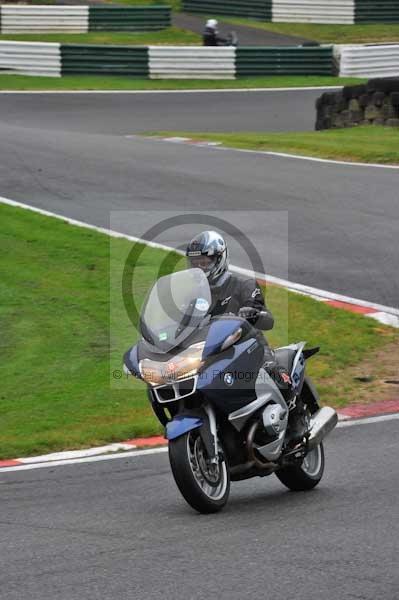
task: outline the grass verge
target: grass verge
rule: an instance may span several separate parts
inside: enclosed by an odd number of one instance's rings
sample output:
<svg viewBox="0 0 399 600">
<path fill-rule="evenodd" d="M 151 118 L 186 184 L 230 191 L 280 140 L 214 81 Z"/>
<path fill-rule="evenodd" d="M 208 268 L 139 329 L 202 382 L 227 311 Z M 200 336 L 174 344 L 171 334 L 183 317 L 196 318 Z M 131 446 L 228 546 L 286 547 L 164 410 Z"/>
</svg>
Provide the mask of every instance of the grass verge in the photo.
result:
<svg viewBox="0 0 399 600">
<path fill-rule="evenodd" d="M 38 77 L 10 74 L 0 74 L 0 90 L 14 91 L 23 90 L 31 91 L 42 90 L 46 91 L 59 90 L 71 91 L 79 90 L 173 90 L 210 89 L 244 89 L 258 88 L 263 89 L 285 87 L 319 87 L 340 86 L 360 83 L 367 80 L 349 78 L 305 76 L 277 76 L 242 78 L 234 80 L 152 80 L 129 77 L 90 75 L 84 76 Z"/>
<path fill-rule="evenodd" d="M 277 23 L 263 22 L 254 20 L 222 16 L 219 18 L 227 23 L 243 25 L 276 33 L 301 37 L 324 43 L 348 44 L 357 43 L 388 42 L 395 42 L 399 41 L 399 24 L 390 24 L 386 23 L 374 24 L 362 24 L 348 25 L 326 24 L 294 23 Z"/>
<path fill-rule="evenodd" d="M 0 394 L 0 458 L 7 458 L 96 445 L 142 435 L 153 434 L 161 430 L 148 405 L 144 385 L 138 381 L 113 379 L 113 373 L 121 369 L 122 353 L 135 341 L 136 333 L 125 312 L 120 292 L 121 273 L 132 244 L 125 240 L 113 238 L 28 211 L 0 204 L 1 277 L 0 286 L 0 366 L 2 383 Z M 269 285 L 267 292 L 268 303 L 275 314 L 277 325 L 268 337 L 273 345 L 284 344 L 288 341 L 306 339 L 311 344 L 321 344 L 321 354 L 308 363 L 310 372 L 317 380 L 323 401 L 339 406 L 359 395 L 364 398 L 364 385 L 353 381 L 353 369 L 394 343 L 397 332 L 374 321 L 355 314 L 345 312 Z M 151 283 L 157 278 L 160 263 L 167 257 L 163 251 L 145 248 L 135 272 L 134 296 L 139 305 Z M 378 369 L 378 362 L 373 362 L 373 368 Z"/>
<path fill-rule="evenodd" d="M 149 32 L 123 32 L 95 31 L 87 33 L 77 33 L 27 34 L 6 34 L 0 35 L 0 41 L 10 40 L 20 42 L 54 42 L 64 44 L 71 44 L 128 45 L 196 45 L 200 44 L 201 40 L 200 36 L 192 32 L 174 27 L 170 27 L 161 31 Z"/>
<path fill-rule="evenodd" d="M 310 132 L 278 133 L 204 133 L 182 132 L 159 132 L 149 134 L 163 137 L 180 136 L 198 140 L 217 141 L 227 147 L 265 151 L 271 151 L 323 158 L 368 163 L 393 164 L 399 164 L 399 130 L 395 128 L 378 126 L 359 127 Z"/>
</svg>

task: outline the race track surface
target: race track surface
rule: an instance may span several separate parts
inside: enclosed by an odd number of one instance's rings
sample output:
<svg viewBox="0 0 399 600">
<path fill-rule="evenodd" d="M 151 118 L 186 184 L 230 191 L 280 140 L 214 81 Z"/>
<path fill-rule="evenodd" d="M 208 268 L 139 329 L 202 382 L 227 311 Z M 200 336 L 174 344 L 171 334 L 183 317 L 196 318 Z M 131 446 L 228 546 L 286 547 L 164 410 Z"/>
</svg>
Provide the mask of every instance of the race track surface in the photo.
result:
<svg viewBox="0 0 399 600">
<path fill-rule="evenodd" d="M 0 123 L 43 129 L 123 135 L 127 133 L 163 130 L 211 131 L 281 131 L 314 130 L 316 116 L 314 103 L 324 90 L 299 90 L 290 92 L 283 91 L 237 92 L 166 93 L 86 94 L 0 94 Z"/>
<path fill-rule="evenodd" d="M 399 172 L 394 170 L 327 164 L 208 148 L 185 146 L 126 135 L 150 129 L 192 129 L 232 129 L 271 128 L 270 118 L 281 128 L 293 121 L 297 104 L 300 126 L 310 125 L 314 98 L 319 92 L 261 92 L 257 93 L 184 94 L 166 94 L 132 95 L 0 95 L 0 163 L 1 195 L 100 226 L 110 227 L 110 213 L 127 210 L 133 215 L 128 224 L 124 216 L 112 215 L 112 228 L 140 237 L 158 219 L 191 211 L 202 214 L 217 210 L 224 217 L 238 224 L 243 232 L 256 246 L 262 257 L 265 271 L 278 277 L 389 306 L 398 306 L 398 281 L 396 270 L 399 263 L 397 193 Z M 174 246 L 184 244 L 198 226 L 164 234 L 160 240 Z M 245 266 L 240 255 L 233 245 L 232 262 Z M 273 104 L 276 117 L 265 106 Z"/>
<path fill-rule="evenodd" d="M 191 510 L 180 497 L 171 475 L 166 454 L 136 458 L 123 458 L 106 462 L 0 474 L 1 513 L 0 522 L 1 597 L 7 600 L 90 600 L 138 599 L 143 600 L 188 599 L 192 600 L 262 598 L 309 600 L 315 598 L 327 600 L 395 600 L 399 584 L 397 565 L 397 525 L 399 518 L 397 496 L 399 481 L 397 465 L 398 438 L 396 421 L 337 429 L 326 444 L 326 472 L 321 484 L 311 493 L 289 493 L 273 475 L 233 484 L 229 503 L 224 512 L 210 516 L 201 516 Z"/>
<path fill-rule="evenodd" d="M 220 36 L 227 38 L 233 30 L 238 37 L 239 46 L 295 46 L 311 41 L 302 37 L 285 35 L 261 29 L 240 25 L 230 24 L 218 18 L 218 31 Z M 180 28 L 193 31 L 200 35 L 203 33 L 206 17 L 205 15 L 198 15 L 178 12 L 173 14 L 172 19 L 173 25 Z"/>
</svg>

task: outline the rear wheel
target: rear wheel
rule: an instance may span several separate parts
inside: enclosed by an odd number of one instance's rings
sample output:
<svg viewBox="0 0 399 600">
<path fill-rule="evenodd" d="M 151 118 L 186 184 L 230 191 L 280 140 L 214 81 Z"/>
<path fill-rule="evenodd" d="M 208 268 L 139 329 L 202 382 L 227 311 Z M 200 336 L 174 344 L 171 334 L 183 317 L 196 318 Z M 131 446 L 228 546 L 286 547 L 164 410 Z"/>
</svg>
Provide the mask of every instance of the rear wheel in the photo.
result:
<svg viewBox="0 0 399 600">
<path fill-rule="evenodd" d="M 277 471 L 276 470 L 276 475 L 281 482 L 292 491 L 303 491 L 312 489 L 319 483 L 323 475 L 324 469 L 324 451 L 323 444 L 321 443 L 306 454 L 301 464 L 283 468 Z"/>
<path fill-rule="evenodd" d="M 202 513 L 212 513 L 221 510 L 227 502 L 230 490 L 230 479 L 228 465 L 224 453 L 220 452 L 217 464 L 211 463 L 200 435 L 199 430 L 195 429 L 176 439 L 169 442 L 169 459 L 173 475 L 180 492 L 191 507 Z"/>
</svg>

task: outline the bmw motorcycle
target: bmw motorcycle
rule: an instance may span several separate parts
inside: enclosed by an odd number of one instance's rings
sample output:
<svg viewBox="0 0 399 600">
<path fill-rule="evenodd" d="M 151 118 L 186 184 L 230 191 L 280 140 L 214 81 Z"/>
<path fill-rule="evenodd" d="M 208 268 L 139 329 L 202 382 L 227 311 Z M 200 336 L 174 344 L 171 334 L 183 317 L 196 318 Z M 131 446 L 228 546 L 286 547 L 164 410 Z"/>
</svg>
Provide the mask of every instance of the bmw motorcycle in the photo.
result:
<svg viewBox="0 0 399 600">
<path fill-rule="evenodd" d="M 319 408 L 319 398 L 313 383 L 306 374 L 306 362 L 319 348 L 306 349 L 303 342 L 275 349 L 277 361 L 288 370 L 295 387 L 296 399 L 300 399 L 305 423 L 305 433 L 299 442 L 292 439 L 289 423 L 289 409 L 281 391 L 264 367 L 264 335 L 246 320 L 234 315 L 210 316 L 211 294 L 207 278 L 200 268 L 182 271 L 160 278 L 152 288 L 144 304 L 140 319 L 141 340 L 126 352 L 124 359 L 125 372 L 144 381 L 148 387 L 148 394 L 154 413 L 165 428 L 171 470 L 180 492 L 191 507 L 204 514 L 221 510 L 229 498 L 230 482 L 275 474 L 289 490 L 308 490 L 320 483 L 324 468 L 323 438 L 337 425 L 337 414 L 331 407 Z"/>
</svg>

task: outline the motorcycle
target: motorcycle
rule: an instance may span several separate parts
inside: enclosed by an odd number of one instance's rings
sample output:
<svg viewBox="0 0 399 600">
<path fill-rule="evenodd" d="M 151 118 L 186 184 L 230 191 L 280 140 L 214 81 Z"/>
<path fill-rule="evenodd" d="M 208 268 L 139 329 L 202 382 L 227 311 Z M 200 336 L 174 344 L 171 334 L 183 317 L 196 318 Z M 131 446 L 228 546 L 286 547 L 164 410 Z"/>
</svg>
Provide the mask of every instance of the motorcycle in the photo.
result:
<svg viewBox="0 0 399 600">
<path fill-rule="evenodd" d="M 302 402 L 306 430 L 302 440 L 294 442 L 290 431 L 288 406 L 281 391 L 264 367 L 264 335 L 246 320 L 235 315 L 210 316 L 211 292 L 207 278 L 201 269 L 194 268 L 161 277 L 152 288 L 144 304 L 140 319 L 141 340 L 124 354 L 124 372 L 144 381 L 147 385 L 149 400 L 156 416 L 165 428 L 171 469 L 178 488 L 189 505 L 200 513 L 212 513 L 221 510 L 228 500 L 231 482 L 275 474 L 289 490 L 310 490 L 320 482 L 324 469 L 323 439 L 337 424 L 337 414 L 332 408 L 319 406 L 319 398 L 313 383 L 306 374 L 306 361 L 318 352 L 319 348 L 305 348 L 305 341 L 275 349 L 276 359 L 291 375 L 297 398 Z"/>
</svg>

